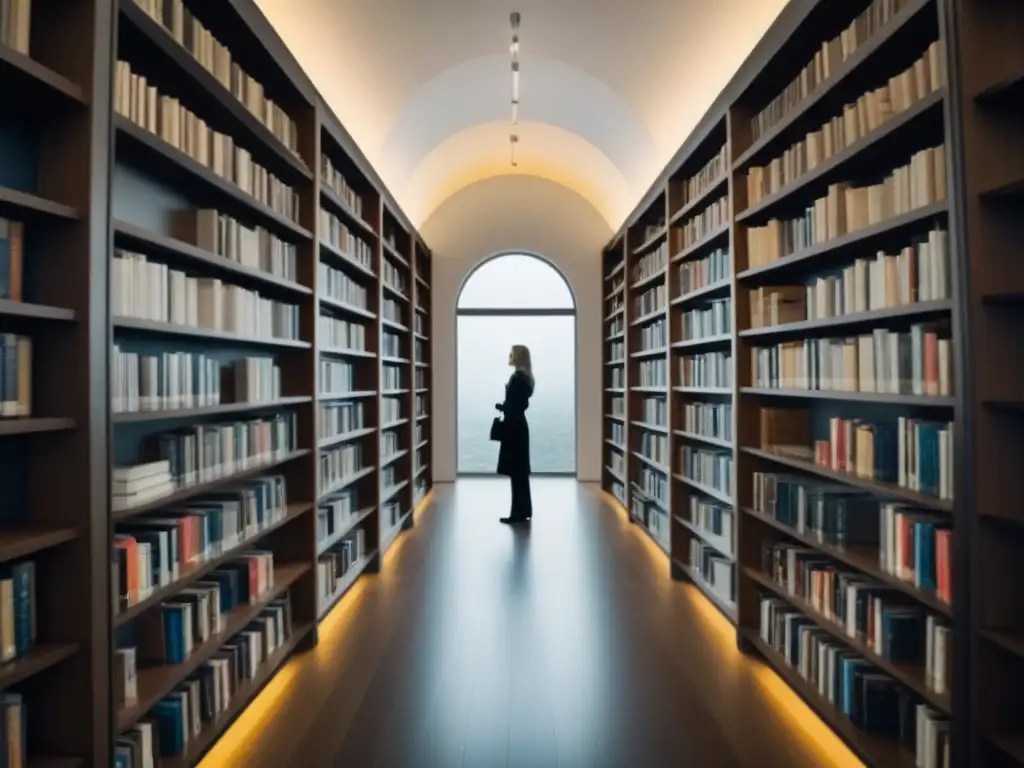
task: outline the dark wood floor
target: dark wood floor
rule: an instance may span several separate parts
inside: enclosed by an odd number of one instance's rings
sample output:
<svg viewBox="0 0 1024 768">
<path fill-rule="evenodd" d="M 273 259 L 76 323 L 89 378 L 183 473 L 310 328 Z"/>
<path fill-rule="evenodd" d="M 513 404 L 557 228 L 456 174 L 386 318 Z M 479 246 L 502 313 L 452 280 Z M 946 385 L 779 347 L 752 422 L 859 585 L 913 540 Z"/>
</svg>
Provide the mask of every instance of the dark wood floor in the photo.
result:
<svg viewBox="0 0 1024 768">
<path fill-rule="evenodd" d="M 412 768 L 587 768 L 606 767 L 856 766 L 861 765 L 769 670 L 736 651 L 733 630 L 692 587 L 670 581 L 665 555 L 596 493 L 570 480 L 536 479 L 533 486 L 536 516 L 530 529 L 513 530 L 496 522 L 509 503 L 505 482 L 473 479 L 438 487 L 435 502 L 393 546 L 379 575 L 365 577 L 323 623 L 319 647 L 291 661 L 202 764 L 202 768 L 273 766 L 277 768 L 363 767 Z"/>
</svg>

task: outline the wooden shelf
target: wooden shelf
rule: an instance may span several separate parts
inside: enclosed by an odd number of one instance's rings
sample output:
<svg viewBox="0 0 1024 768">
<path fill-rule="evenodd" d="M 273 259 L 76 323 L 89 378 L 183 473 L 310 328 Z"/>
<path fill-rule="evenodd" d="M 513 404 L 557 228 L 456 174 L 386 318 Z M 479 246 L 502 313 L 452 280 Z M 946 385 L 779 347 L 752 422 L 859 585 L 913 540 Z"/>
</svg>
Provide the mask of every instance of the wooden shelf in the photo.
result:
<svg viewBox="0 0 1024 768">
<path fill-rule="evenodd" d="M 344 270 L 354 277 L 366 280 L 376 280 L 377 276 L 373 271 L 357 261 L 338 247 L 321 239 L 319 246 L 321 255 L 327 255 L 332 261 L 332 265 Z M 343 307 L 348 306 L 338 302 Z"/>
<path fill-rule="evenodd" d="M 147 49 L 152 52 L 158 51 L 165 67 L 183 74 L 188 78 L 190 95 L 209 113 L 215 114 L 217 118 L 230 120 L 235 130 L 241 132 L 249 146 L 258 148 L 254 155 L 264 161 L 270 160 L 269 170 L 291 182 L 298 180 L 312 180 L 313 174 L 303 161 L 289 150 L 264 124 L 184 47 L 173 38 L 170 33 L 154 20 L 133 0 L 116 0 L 122 28 L 141 36 Z"/>
<path fill-rule="evenodd" d="M 45 432 L 53 432 L 73 430 L 76 426 L 75 420 L 68 418 L 33 418 L 20 418 L 0 419 L 0 437 L 23 435 Z"/>
<path fill-rule="evenodd" d="M 112 413 L 111 420 L 114 424 L 160 421 L 164 420 L 193 419 L 243 413 L 256 412 L 286 408 L 311 402 L 312 398 L 307 396 L 283 397 L 274 401 L 250 403 L 231 403 L 191 408 L 165 409 L 146 411 Z"/>
<path fill-rule="evenodd" d="M 336 215 L 359 228 L 364 236 L 371 239 L 379 237 L 372 225 L 360 216 L 347 205 L 329 188 L 325 186 L 320 186 L 320 204 L 327 203 L 327 207 Z"/>
<path fill-rule="evenodd" d="M 955 398 L 951 396 L 937 396 L 860 392 L 852 392 L 828 390 L 778 389 L 772 388 L 742 387 L 741 392 L 748 395 L 763 397 L 792 398 L 886 404 L 913 407 L 952 408 L 955 404 Z"/>
<path fill-rule="evenodd" d="M 740 451 L 762 459 L 857 488 L 881 497 L 905 502 L 935 511 L 951 512 L 953 507 L 952 501 L 920 493 L 894 485 L 879 482 L 859 477 L 850 473 L 840 472 L 802 460 L 771 451 L 744 447 Z"/>
<path fill-rule="evenodd" d="M 372 551 L 350 565 L 348 570 L 336 589 L 323 604 L 318 606 L 318 620 L 322 621 L 353 585 L 372 560 L 378 556 L 377 551 Z"/>
<path fill-rule="evenodd" d="M 312 293 L 309 287 L 276 276 L 262 270 L 247 266 L 228 258 L 205 250 L 172 237 L 161 235 L 125 221 L 115 220 L 114 225 L 115 241 L 142 249 L 146 252 L 211 270 L 237 282 L 239 277 L 244 282 L 255 285 L 259 289 L 274 288 L 297 295 L 308 295 Z M 124 0 L 133 7 L 135 0 Z"/>
<path fill-rule="evenodd" d="M 309 454 L 310 449 L 299 449 L 280 456 L 270 461 L 216 479 L 187 486 L 165 496 L 125 509 L 111 510 L 111 518 L 115 521 L 125 520 L 149 512 L 179 504 L 200 496 L 267 473 L 275 468 Z"/>
<path fill-rule="evenodd" d="M 53 548 L 74 540 L 79 537 L 79 533 L 75 529 L 42 527 L 29 524 L 22 526 L 6 526 L 0 527 L 0 562 L 7 562 Z"/>
<path fill-rule="evenodd" d="M 332 547 L 339 543 L 352 531 L 359 527 L 361 523 L 371 517 L 377 511 L 375 507 L 369 507 L 362 510 L 350 518 L 343 527 L 327 538 L 317 543 L 317 555 L 321 555 Z"/>
<path fill-rule="evenodd" d="M 910 689 L 932 706 L 947 714 L 950 710 L 949 695 L 939 694 L 929 689 L 925 681 L 925 671 L 923 667 L 897 663 L 875 653 L 863 641 L 848 634 L 845 627 L 841 626 L 815 609 L 808 601 L 791 594 L 784 588 L 763 574 L 751 568 L 744 568 L 745 577 L 752 579 L 760 586 L 786 602 L 814 621 L 816 625 Z"/>
<path fill-rule="evenodd" d="M 812 332 L 820 330 L 825 332 L 838 328 L 848 331 L 855 328 L 885 325 L 890 321 L 916 321 L 930 316 L 950 314 L 952 307 L 952 300 L 940 300 L 914 303 L 896 307 L 862 312 L 845 313 L 839 316 L 802 321 L 748 329 L 739 332 L 738 336 L 745 338 L 782 337 L 793 335 L 808 335 Z"/>
<path fill-rule="evenodd" d="M 137 673 L 137 701 L 134 705 L 120 708 L 117 712 L 116 729 L 119 734 L 131 727 L 142 718 L 163 698 L 217 652 L 225 642 L 242 630 L 272 602 L 285 593 L 304 575 L 310 571 L 309 563 L 274 565 L 274 586 L 260 597 L 257 602 L 240 604 L 222 616 L 223 630 L 193 648 L 192 652 L 182 663 L 140 668 Z"/>
<path fill-rule="evenodd" d="M 915 764 L 914 757 L 902 749 L 896 741 L 868 735 L 859 730 L 833 705 L 818 693 L 816 688 L 801 677 L 798 672 L 788 665 L 781 654 L 762 640 L 755 631 L 741 627 L 740 632 L 746 642 L 759 652 L 773 669 L 851 748 L 866 764 L 875 768 L 912 768 Z"/>
<path fill-rule="evenodd" d="M 215 194 L 225 203 L 245 210 L 251 215 L 258 215 L 266 226 L 275 230 L 287 240 L 306 240 L 312 237 L 311 232 L 245 192 L 239 187 L 148 131 L 116 113 L 112 118 L 116 131 L 116 146 L 118 154 L 126 153 L 149 171 L 158 172 L 172 182 L 199 184 L 210 194 Z"/>
<path fill-rule="evenodd" d="M 249 337 L 229 332 L 181 325 L 173 323 L 121 316 L 115 316 L 112 320 L 112 325 L 116 329 L 164 334 L 165 335 L 227 341 L 243 345 L 300 349 L 307 349 L 311 347 L 309 342 L 285 339 Z"/>
<path fill-rule="evenodd" d="M 53 111 L 55 107 L 79 107 L 86 104 L 85 93 L 79 85 L 27 56 L 0 42 L 0 85 L 5 99 L 9 99 L 12 103 L 31 103 L 34 109 L 44 104 L 48 111 Z"/>
<path fill-rule="evenodd" d="M 0 299 L 0 315 L 43 320 L 64 321 L 75 321 L 75 313 L 71 310 L 23 302 Z"/>
<path fill-rule="evenodd" d="M 932 591 L 921 589 L 882 569 L 879 563 L 879 554 L 877 546 L 844 547 L 820 540 L 807 534 L 798 533 L 794 528 L 749 508 L 743 508 L 744 514 L 783 533 L 790 538 L 820 551 L 824 554 L 889 586 L 894 587 L 936 613 L 945 616 L 953 616 L 952 606 L 941 599 Z"/>
<path fill-rule="evenodd" d="M 154 589 L 147 597 L 115 614 L 112 622 L 115 627 L 123 626 L 151 608 L 169 599 L 182 590 L 189 587 L 211 572 L 251 550 L 265 537 L 313 509 L 313 504 L 290 503 L 283 518 L 265 527 L 239 544 L 201 563 L 185 569 L 177 579 L 165 586 Z"/>
<path fill-rule="evenodd" d="M 674 558 L 673 565 L 685 573 L 690 581 L 723 615 L 733 626 L 737 626 L 738 615 L 735 605 L 723 599 L 710 588 L 696 571 L 686 564 Z"/>
<path fill-rule="evenodd" d="M 51 644 L 41 643 L 30 648 L 26 654 L 11 661 L 0 664 L 0 688 L 9 688 L 52 668 L 57 666 L 77 653 L 79 649 L 78 644 Z"/>
<path fill-rule="evenodd" d="M 318 448 L 325 449 L 347 442 L 371 435 L 376 432 L 376 428 L 371 427 L 353 430 L 337 435 L 319 438 Z"/>
<path fill-rule="evenodd" d="M 74 208 L 51 201 L 35 195 L 6 187 L 0 185 L 0 215 L 9 215 L 15 217 L 50 218 L 68 221 L 73 221 L 79 218 L 78 213 Z"/>
</svg>

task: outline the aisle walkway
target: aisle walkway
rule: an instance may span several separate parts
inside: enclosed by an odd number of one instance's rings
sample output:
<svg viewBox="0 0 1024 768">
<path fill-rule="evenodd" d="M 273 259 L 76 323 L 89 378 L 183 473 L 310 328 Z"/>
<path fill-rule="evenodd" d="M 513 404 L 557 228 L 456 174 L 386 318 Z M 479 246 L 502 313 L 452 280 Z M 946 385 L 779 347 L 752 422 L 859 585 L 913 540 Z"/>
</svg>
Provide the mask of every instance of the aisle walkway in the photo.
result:
<svg viewBox="0 0 1024 768">
<path fill-rule="evenodd" d="M 513 530 L 496 522 L 509 503 L 505 482 L 473 479 L 438 488 L 435 503 L 392 548 L 379 575 L 363 578 L 324 623 L 318 648 L 290 662 L 200 767 L 408 768 L 641 768 L 764 766 L 859 766 L 849 753 L 767 669 L 737 652 L 731 628 L 693 588 L 669 581 L 664 554 L 594 492 L 569 480 L 534 480 L 535 519 L 530 529 Z"/>
</svg>

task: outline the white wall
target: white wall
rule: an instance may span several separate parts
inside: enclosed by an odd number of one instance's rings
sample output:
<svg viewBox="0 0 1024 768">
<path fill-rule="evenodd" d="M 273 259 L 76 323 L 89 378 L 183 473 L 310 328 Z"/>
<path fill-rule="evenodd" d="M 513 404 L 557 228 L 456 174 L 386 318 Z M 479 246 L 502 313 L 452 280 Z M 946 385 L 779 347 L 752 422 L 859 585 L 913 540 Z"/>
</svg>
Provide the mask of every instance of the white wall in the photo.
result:
<svg viewBox="0 0 1024 768">
<path fill-rule="evenodd" d="M 602 399 L 603 375 L 601 317 L 603 306 L 601 252 L 613 232 L 595 208 L 577 193 L 546 179 L 521 175 L 493 177 L 465 188 L 439 206 L 419 229 L 433 253 L 432 298 L 432 385 L 434 390 L 432 427 L 434 480 L 444 482 L 456 479 L 456 302 L 462 282 L 478 263 L 497 253 L 526 250 L 546 257 L 561 270 L 573 289 L 577 302 L 578 397 L 577 428 L 577 477 L 582 481 L 600 482 L 602 449 Z"/>
</svg>

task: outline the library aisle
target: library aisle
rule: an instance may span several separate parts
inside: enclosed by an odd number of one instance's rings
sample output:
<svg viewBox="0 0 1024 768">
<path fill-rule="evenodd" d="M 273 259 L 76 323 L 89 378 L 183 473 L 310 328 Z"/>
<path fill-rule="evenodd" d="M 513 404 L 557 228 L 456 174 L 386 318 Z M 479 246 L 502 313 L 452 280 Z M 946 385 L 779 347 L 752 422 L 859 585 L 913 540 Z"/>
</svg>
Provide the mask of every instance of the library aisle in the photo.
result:
<svg viewBox="0 0 1024 768">
<path fill-rule="evenodd" d="M 436 487 L 434 500 L 385 556 L 379 576 L 360 580 L 321 625 L 319 645 L 290 661 L 201 763 L 201 768 L 361 766 L 585 768 L 631 766 L 787 766 L 860 766 L 850 752 L 770 670 L 736 649 L 734 629 L 694 586 L 671 581 L 663 553 L 603 495 L 570 479 L 534 479 L 535 517 L 531 528 L 511 529 L 496 522 L 509 502 L 504 480 L 470 479 Z"/>
</svg>

